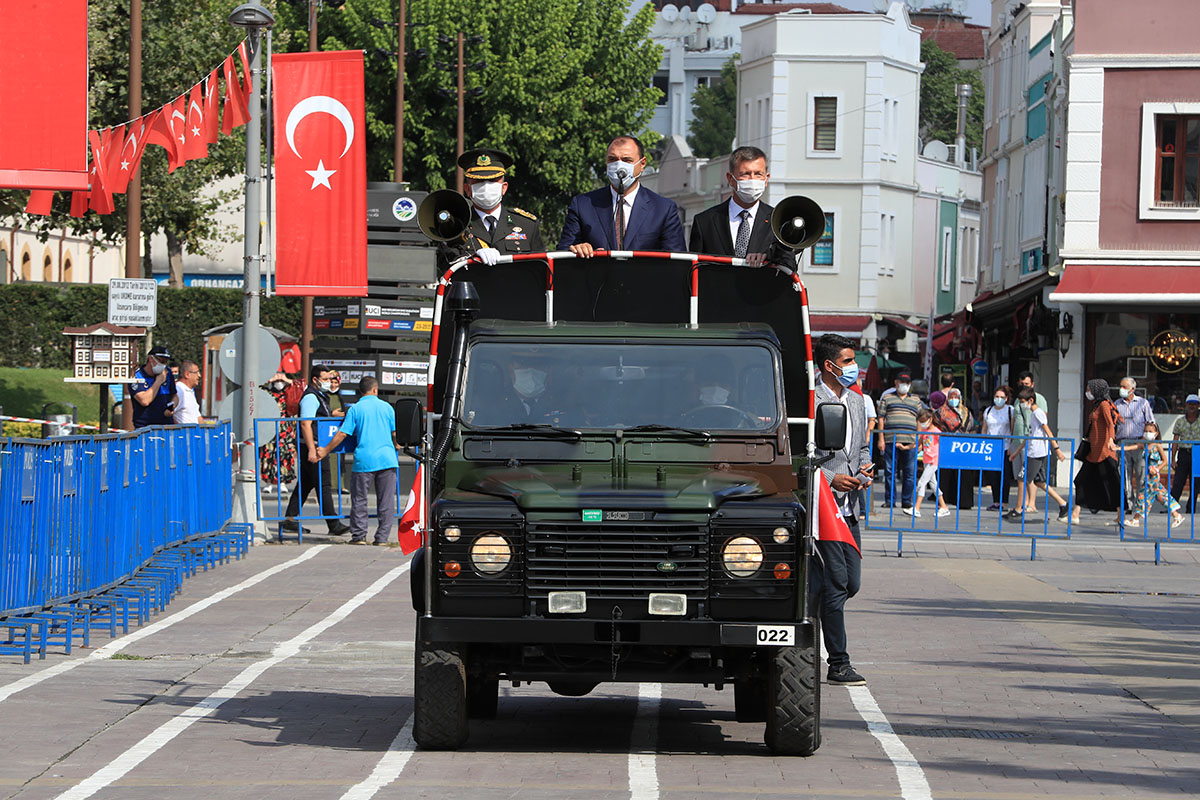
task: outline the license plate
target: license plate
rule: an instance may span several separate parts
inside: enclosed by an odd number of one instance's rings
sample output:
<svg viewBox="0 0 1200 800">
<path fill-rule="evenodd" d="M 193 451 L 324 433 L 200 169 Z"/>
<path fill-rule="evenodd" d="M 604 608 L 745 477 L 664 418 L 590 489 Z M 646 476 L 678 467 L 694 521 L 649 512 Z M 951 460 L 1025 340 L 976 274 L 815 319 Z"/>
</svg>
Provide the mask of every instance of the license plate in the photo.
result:
<svg viewBox="0 0 1200 800">
<path fill-rule="evenodd" d="M 795 626 L 758 625 L 756 629 L 756 644 L 766 646 L 795 646 Z"/>
</svg>

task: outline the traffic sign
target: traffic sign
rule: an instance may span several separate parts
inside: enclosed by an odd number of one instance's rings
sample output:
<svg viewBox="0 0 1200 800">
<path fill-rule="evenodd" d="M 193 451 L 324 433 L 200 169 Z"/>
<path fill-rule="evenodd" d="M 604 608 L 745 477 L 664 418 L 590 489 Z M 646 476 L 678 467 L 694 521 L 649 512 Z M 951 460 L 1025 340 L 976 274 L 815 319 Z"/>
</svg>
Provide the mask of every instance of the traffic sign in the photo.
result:
<svg viewBox="0 0 1200 800">
<path fill-rule="evenodd" d="M 281 352 L 278 342 L 270 332 L 260 327 L 257 331 L 257 362 L 252 369 L 252 378 L 257 384 L 267 381 L 278 371 L 281 360 Z M 236 384 L 242 380 L 241 365 L 241 355 L 243 351 L 243 328 L 239 327 L 228 334 L 221 343 L 219 351 L 219 363 L 224 375 Z M 235 424 L 235 430 L 240 430 Z"/>
<path fill-rule="evenodd" d="M 109 280 L 108 303 L 108 322 L 114 325 L 125 326 L 152 327 L 156 326 L 157 293 L 158 283 L 152 279 L 137 279 L 115 278 Z"/>
</svg>

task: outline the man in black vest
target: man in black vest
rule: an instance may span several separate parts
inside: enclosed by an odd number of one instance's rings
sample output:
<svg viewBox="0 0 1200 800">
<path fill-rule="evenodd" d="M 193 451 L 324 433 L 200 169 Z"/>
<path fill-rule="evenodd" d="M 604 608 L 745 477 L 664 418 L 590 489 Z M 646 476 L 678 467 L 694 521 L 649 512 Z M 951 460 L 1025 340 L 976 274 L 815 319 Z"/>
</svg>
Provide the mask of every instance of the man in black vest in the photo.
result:
<svg viewBox="0 0 1200 800">
<path fill-rule="evenodd" d="M 315 418 L 328 418 L 333 416 L 329 400 L 329 393 L 332 387 L 329 367 L 314 365 L 310 369 L 308 385 L 300 400 L 299 425 L 300 437 L 297 458 L 299 467 L 297 485 L 290 498 L 281 527 L 283 531 L 299 531 L 299 525 L 294 517 L 299 514 L 310 493 L 319 487 L 321 513 L 326 519 L 330 535 L 341 535 L 349 532 L 349 527 L 336 517 L 337 512 L 333 497 L 333 482 L 328 457 L 312 462 L 307 456 L 317 454 L 318 445 Z"/>
<path fill-rule="evenodd" d="M 775 241 L 771 226 L 773 207 L 761 201 L 770 177 L 766 154 L 758 147 L 744 146 L 736 149 L 730 156 L 726 180 L 733 193 L 731 198 L 696 215 L 692 224 L 689 241 L 689 252 L 743 258 L 752 266 L 762 266 L 767 262 L 770 249 L 775 259 L 782 257 L 784 266 L 795 269 L 795 255 L 780 248 L 771 248 Z"/>
</svg>

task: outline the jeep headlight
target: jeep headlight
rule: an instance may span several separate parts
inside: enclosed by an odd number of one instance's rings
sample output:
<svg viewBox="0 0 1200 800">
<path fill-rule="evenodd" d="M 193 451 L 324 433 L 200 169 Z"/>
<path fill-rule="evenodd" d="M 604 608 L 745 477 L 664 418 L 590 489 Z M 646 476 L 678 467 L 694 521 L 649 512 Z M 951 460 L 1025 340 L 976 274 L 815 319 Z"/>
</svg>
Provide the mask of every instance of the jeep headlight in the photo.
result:
<svg viewBox="0 0 1200 800">
<path fill-rule="evenodd" d="M 477 537 L 472 543 L 470 549 L 470 559 L 473 567 L 481 573 L 491 575 L 500 573 L 508 567 L 512 558 L 512 549 L 508 540 L 497 533 L 486 533 Z"/>
<path fill-rule="evenodd" d="M 754 538 L 747 536 L 737 536 L 726 542 L 722 549 L 722 559 L 724 567 L 729 574 L 735 577 L 744 578 L 752 576 L 760 569 L 764 555 L 762 547 Z"/>
</svg>

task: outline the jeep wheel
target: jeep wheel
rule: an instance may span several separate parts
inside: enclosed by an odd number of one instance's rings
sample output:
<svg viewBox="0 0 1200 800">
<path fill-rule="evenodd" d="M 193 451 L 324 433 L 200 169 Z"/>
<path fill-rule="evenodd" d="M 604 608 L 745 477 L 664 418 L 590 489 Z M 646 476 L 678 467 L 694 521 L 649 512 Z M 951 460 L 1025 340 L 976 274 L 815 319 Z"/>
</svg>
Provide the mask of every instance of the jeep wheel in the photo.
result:
<svg viewBox="0 0 1200 800">
<path fill-rule="evenodd" d="M 494 719 L 497 713 L 499 684 L 498 678 L 489 678 L 474 676 L 468 676 L 467 682 L 466 697 L 468 716 L 473 719 Z"/>
<path fill-rule="evenodd" d="M 765 742 L 774 754 L 808 756 L 814 753 L 821 744 L 820 720 L 819 631 L 815 630 L 811 646 L 780 648 L 771 654 L 767 693 L 767 708 Z"/>
<path fill-rule="evenodd" d="M 413 734 L 415 742 L 425 750 L 455 750 L 466 742 L 468 735 L 466 680 L 465 668 L 459 649 L 452 645 L 434 649 L 421 642 L 418 635 L 415 657 L 414 723 Z"/>
</svg>

